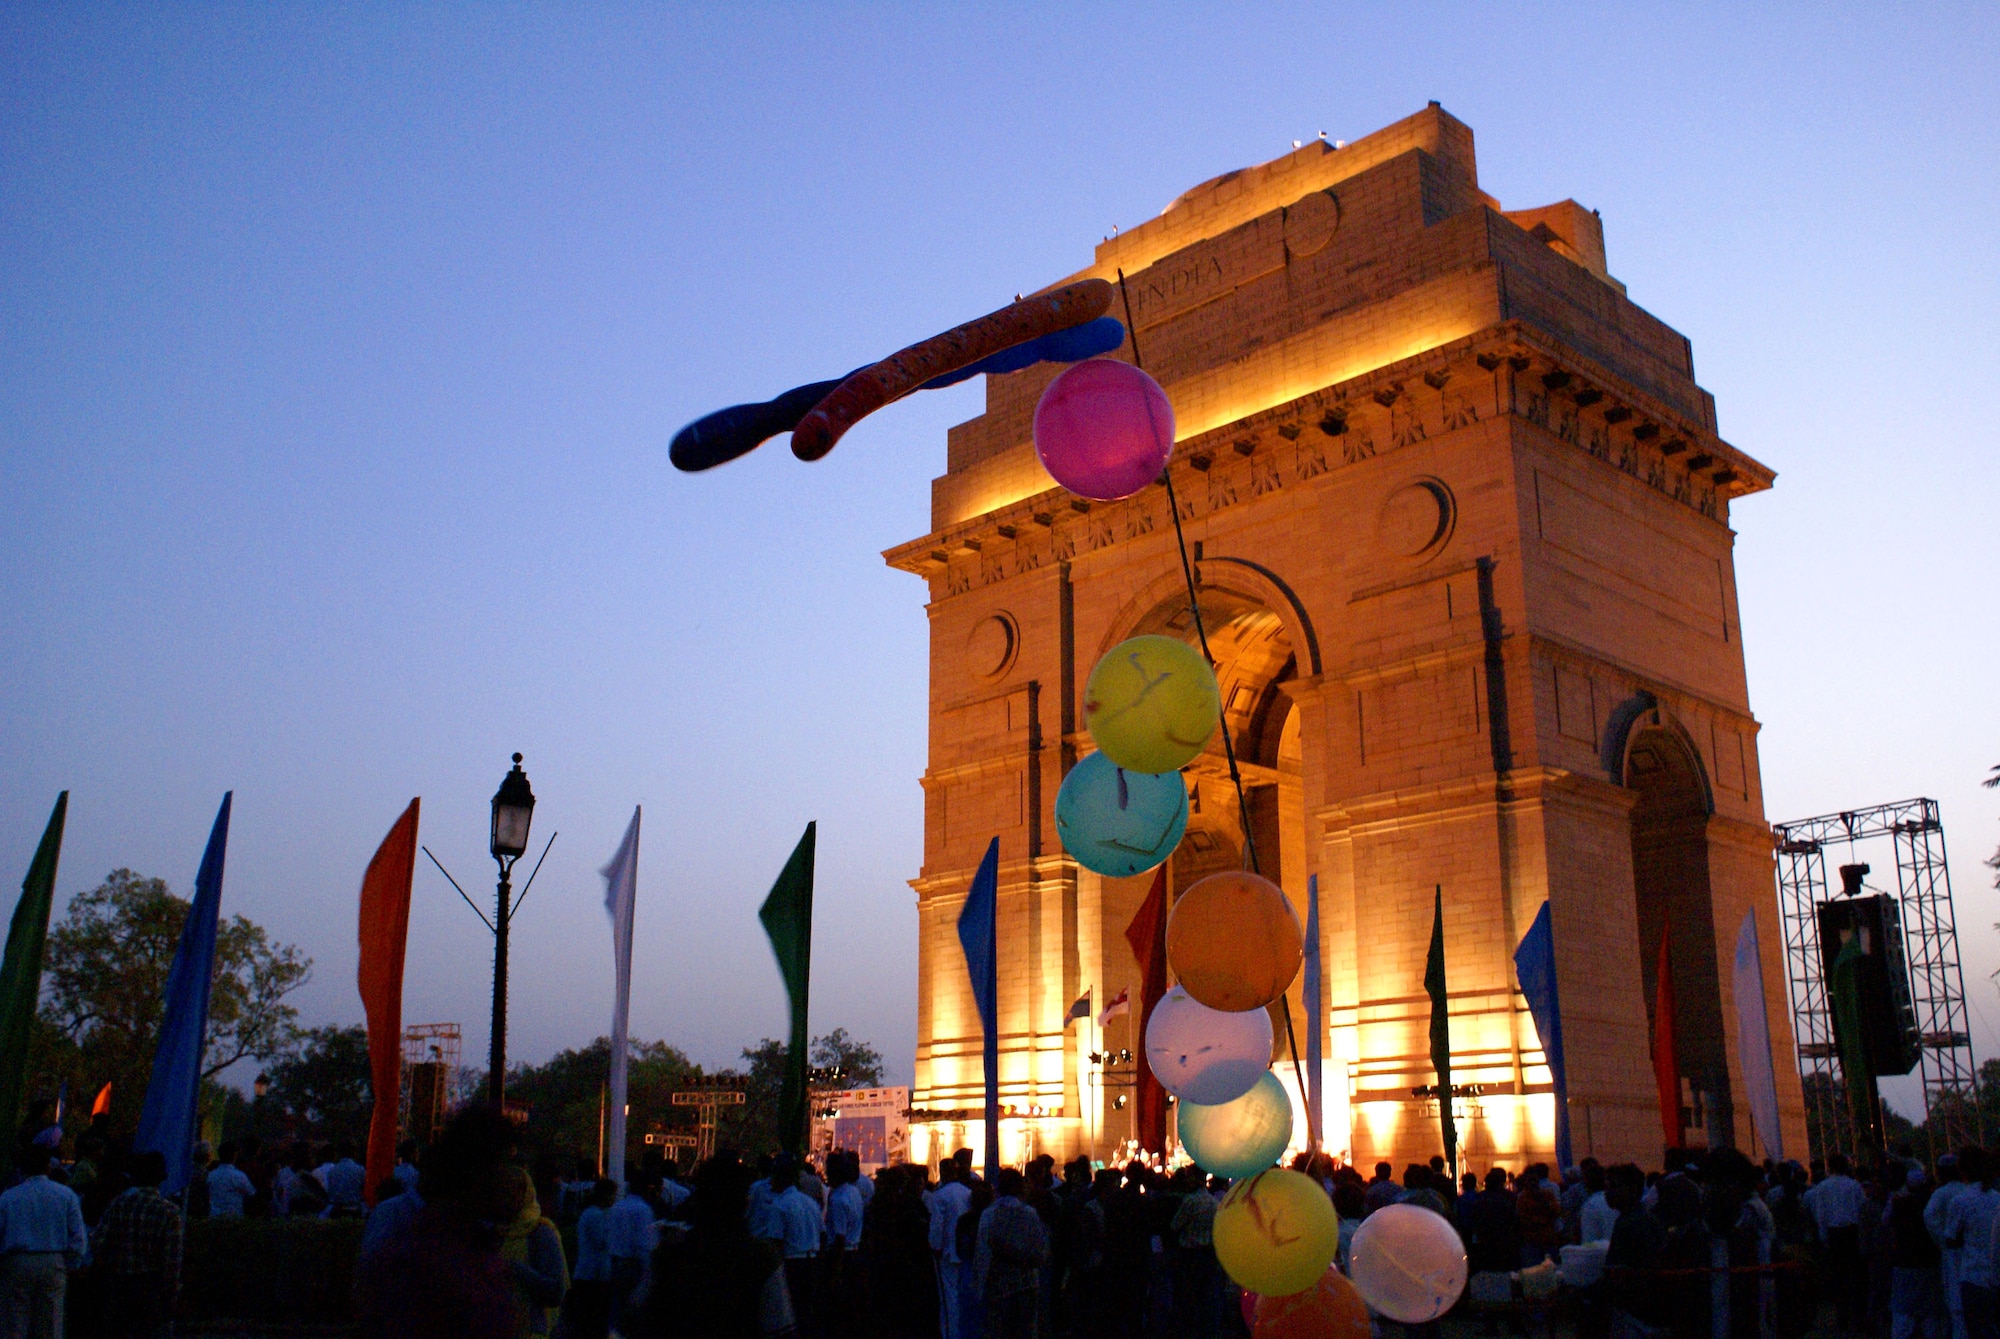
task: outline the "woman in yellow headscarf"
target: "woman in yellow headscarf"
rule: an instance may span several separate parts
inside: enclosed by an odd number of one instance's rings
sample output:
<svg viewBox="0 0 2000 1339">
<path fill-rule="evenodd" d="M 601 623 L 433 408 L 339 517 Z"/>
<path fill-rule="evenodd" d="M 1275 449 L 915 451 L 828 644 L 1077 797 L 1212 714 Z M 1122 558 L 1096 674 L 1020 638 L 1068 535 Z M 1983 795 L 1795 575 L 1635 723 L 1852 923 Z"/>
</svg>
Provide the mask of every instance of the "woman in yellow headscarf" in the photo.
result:
<svg viewBox="0 0 2000 1339">
<path fill-rule="evenodd" d="M 514 1168 L 511 1174 L 518 1178 L 518 1208 L 513 1219 L 503 1226 L 500 1254 L 511 1269 L 515 1290 L 524 1310 L 524 1322 L 520 1337 L 548 1335 L 554 1315 L 569 1288 L 568 1270 L 558 1228 L 541 1214 L 531 1177 L 524 1169 Z"/>
</svg>

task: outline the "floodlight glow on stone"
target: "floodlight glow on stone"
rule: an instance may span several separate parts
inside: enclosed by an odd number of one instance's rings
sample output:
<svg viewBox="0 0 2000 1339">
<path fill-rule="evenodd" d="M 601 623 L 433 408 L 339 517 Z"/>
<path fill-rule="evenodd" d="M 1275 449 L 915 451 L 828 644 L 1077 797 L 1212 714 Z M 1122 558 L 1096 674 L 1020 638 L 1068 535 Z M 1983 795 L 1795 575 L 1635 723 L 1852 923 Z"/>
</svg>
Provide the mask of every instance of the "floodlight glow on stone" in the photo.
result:
<svg viewBox="0 0 2000 1339">
<path fill-rule="evenodd" d="M 1161 773 L 1179 770 L 1203 751 L 1220 721 L 1220 694 L 1213 670 L 1194 648 L 1176 638 L 1148 634 L 1122 641 L 1098 661 L 1086 683 L 1084 709 L 1086 726 L 1098 748 L 1119 765 L 1134 771 Z"/>
<path fill-rule="evenodd" d="M 1109 877 L 1127 877 L 1156 867 L 1170 855 L 1183 835 L 1190 814 L 1184 779 L 1176 772 L 1153 774 L 1124 770 L 1101 752 L 1087 756 L 1073 767 L 1058 791 L 1055 811 L 1058 836 L 1064 849 L 1090 870 Z"/>
</svg>

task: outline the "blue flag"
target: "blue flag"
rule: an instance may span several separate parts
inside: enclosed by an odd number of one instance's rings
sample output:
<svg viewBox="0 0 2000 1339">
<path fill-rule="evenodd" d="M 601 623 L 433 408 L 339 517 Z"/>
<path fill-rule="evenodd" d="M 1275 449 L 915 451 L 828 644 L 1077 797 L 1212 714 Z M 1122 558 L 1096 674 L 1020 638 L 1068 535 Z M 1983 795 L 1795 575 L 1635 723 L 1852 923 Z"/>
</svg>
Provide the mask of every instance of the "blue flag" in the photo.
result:
<svg viewBox="0 0 2000 1339">
<path fill-rule="evenodd" d="M 1571 1166 L 1571 1145 L 1564 1052 L 1558 996 L 1550 903 L 1545 900 L 1515 954 L 1517 977 L 1545 1055 L 1554 1089 L 1556 1157 L 1559 1169 Z"/>
<path fill-rule="evenodd" d="M 134 1148 L 141 1151 L 157 1151 L 165 1157 L 167 1172 L 161 1193 L 176 1194 L 186 1189 L 190 1179 L 192 1146 L 195 1141 L 205 1028 L 209 1007 L 229 819 L 233 792 L 224 796 L 196 878 L 195 894 L 168 977 L 163 1021 Z"/>
<path fill-rule="evenodd" d="M 997 1029 L 997 884 L 998 838 L 992 839 L 979 865 L 957 925 L 983 1032 L 984 1101 L 986 1141 L 984 1164 L 989 1185 L 996 1179 L 999 1166 L 998 1036 Z"/>
</svg>

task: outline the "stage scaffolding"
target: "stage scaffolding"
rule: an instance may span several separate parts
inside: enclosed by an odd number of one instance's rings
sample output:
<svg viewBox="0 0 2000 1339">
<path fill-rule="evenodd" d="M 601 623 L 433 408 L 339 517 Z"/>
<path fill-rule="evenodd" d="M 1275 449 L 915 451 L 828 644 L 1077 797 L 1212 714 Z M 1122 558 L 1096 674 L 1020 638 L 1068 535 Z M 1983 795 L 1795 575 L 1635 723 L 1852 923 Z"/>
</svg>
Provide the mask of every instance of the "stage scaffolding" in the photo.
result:
<svg viewBox="0 0 2000 1339">
<path fill-rule="evenodd" d="M 1919 1067 L 1931 1157 L 1983 1138 L 1943 834 L 1936 800 L 1920 798 L 1775 825 L 1779 895 L 1798 1064 L 1810 1125 L 1830 1146 L 1812 1148 L 1814 1157 L 1854 1143 L 1821 956 L 1816 908 L 1830 897 L 1825 856 L 1830 846 L 1839 865 L 1866 859 L 1866 843 L 1887 839 L 1893 844 L 1896 890 L 1920 1043 Z M 1886 871 L 1872 861 L 1877 882 Z"/>
</svg>

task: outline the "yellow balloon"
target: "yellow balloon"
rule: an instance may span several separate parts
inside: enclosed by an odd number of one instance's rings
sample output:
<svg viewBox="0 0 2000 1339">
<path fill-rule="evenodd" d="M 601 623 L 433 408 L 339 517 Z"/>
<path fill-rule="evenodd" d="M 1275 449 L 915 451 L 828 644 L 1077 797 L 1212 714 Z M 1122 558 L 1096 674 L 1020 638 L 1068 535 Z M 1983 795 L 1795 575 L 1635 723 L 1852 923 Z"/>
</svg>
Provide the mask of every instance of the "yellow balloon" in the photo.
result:
<svg viewBox="0 0 2000 1339">
<path fill-rule="evenodd" d="M 1315 1286 L 1335 1257 L 1339 1239 L 1339 1219 L 1326 1192 L 1306 1174 L 1273 1168 L 1234 1185 L 1217 1210 L 1213 1226 L 1213 1242 L 1219 1261 L 1232 1279 L 1243 1289 L 1265 1296 L 1287 1296 Z"/>
<path fill-rule="evenodd" d="M 1156 774 L 1177 771 L 1202 752 L 1220 721 L 1219 689 L 1212 669 L 1194 648 L 1176 638 L 1146 634 L 1118 644 L 1097 663 L 1087 681 L 1084 708 L 1087 728 L 1100 750 L 1117 765 L 1130 771 Z"/>
</svg>

